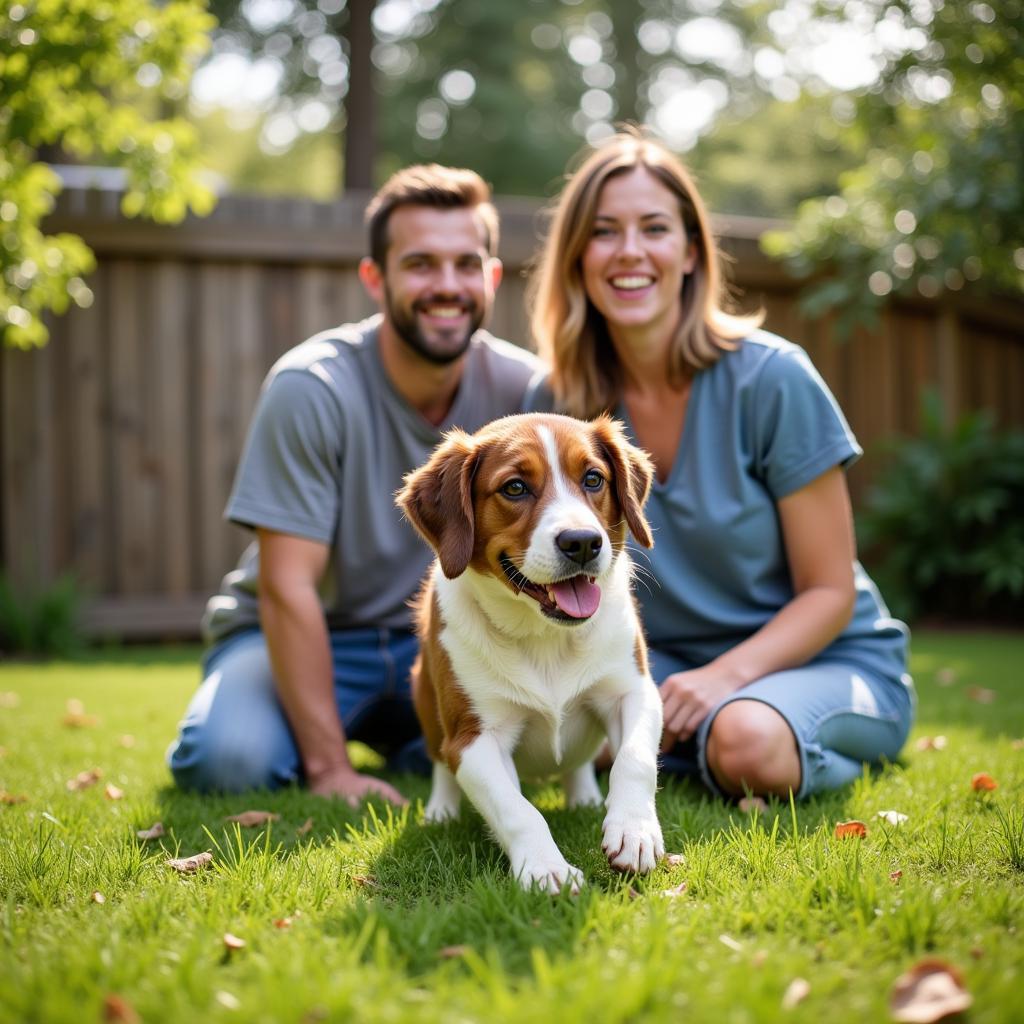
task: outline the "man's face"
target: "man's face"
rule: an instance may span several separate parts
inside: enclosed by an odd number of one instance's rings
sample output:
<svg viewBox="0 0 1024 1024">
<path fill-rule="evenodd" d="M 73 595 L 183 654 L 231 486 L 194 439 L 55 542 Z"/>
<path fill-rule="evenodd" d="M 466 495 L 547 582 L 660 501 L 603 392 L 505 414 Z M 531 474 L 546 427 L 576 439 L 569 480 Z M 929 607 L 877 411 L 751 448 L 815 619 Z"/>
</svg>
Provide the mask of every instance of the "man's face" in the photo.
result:
<svg viewBox="0 0 1024 1024">
<path fill-rule="evenodd" d="M 434 364 L 445 365 L 459 358 L 467 349 L 472 335 L 488 317 L 492 306 L 495 288 L 500 275 L 500 264 L 487 254 L 485 229 L 473 210 L 465 208 L 447 209 L 410 205 L 397 208 L 388 220 L 389 244 L 378 299 L 395 333 L 413 350 Z"/>
</svg>

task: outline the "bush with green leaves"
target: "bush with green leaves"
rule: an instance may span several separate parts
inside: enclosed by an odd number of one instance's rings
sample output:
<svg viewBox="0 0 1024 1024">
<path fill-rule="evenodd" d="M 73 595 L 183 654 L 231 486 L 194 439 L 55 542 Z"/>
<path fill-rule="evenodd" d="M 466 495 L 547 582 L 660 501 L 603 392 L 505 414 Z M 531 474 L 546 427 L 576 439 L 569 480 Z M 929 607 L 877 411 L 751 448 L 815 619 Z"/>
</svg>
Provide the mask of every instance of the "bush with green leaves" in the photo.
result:
<svg viewBox="0 0 1024 1024">
<path fill-rule="evenodd" d="M 12 654 L 43 656 L 66 656 L 79 652 L 84 646 L 79 617 L 83 593 L 72 576 L 66 574 L 50 586 L 30 593 L 14 586 L 6 574 L 0 573 L 0 656 Z"/>
<path fill-rule="evenodd" d="M 890 463 L 869 494 L 858 521 L 858 539 L 872 572 L 895 613 L 910 618 L 925 616 L 1019 622 L 1024 612 L 1024 432 L 998 430 L 989 411 L 969 412 L 947 427 L 939 397 L 930 393 L 923 401 L 920 435 L 889 443 Z"/>
</svg>

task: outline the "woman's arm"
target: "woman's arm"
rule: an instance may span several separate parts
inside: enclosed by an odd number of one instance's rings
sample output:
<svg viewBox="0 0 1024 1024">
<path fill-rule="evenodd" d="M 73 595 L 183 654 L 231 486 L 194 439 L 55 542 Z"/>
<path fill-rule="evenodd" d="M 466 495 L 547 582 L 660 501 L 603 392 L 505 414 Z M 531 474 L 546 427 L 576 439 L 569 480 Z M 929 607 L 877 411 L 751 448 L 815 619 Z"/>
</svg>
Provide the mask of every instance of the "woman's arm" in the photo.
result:
<svg viewBox="0 0 1024 1024">
<path fill-rule="evenodd" d="M 844 473 L 837 466 L 777 503 L 794 597 L 757 632 L 704 667 L 668 677 L 661 687 L 665 723 L 663 749 L 692 735 L 713 706 L 731 693 L 768 674 L 804 664 L 826 647 L 849 622 L 855 602 L 853 567 L 855 544 L 849 496 Z"/>
</svg>

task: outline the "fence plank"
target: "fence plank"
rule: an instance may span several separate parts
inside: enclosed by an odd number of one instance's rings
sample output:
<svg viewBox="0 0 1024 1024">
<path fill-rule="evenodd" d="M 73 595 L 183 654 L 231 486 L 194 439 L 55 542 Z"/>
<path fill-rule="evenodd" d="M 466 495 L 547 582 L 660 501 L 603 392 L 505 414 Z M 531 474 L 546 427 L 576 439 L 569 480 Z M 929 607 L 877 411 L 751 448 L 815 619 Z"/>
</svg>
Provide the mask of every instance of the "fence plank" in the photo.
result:
<svg viewBox="0 0 1024 1024">
<path fill-rule="evenodd" d="M 53 323 L 53 341 L 43 352 L 0 351 L 0 562 L 27 583 L 46 583 L 70 568 L 94 591 L 93 628 L 114 635 L 192 635 L 203 596 L 214 587 L 248 538 L 221 518 L 260 383 L 275 359 L 307 336 L 374 311 L 356 273 L 364 243 L 359 202 L 322 205 L 270 200 L 226 200 L 207 221 L 191 218 L 177 229 L 124 220 L 108 197 L 66 190 L 48 230 L 80 230 L 98 254 L 99 269 L 90 281 L 96 304 Z M 869 452 L 851 473 L 851 490 L 857 502 L 882 463 L 876 441 L 891 431 L 915 432 L 922 388 L 935 385 L 945 394 L 950 415 L 987 404 L 1002 424 L 1024 427 L 1024 303 L 1000 299 L 979 301 L 961 293 L 939 302 L 897 300 L 884 312 L 881 326 L 844 343 L 836 340 L 832 318 L 810 320 L 799 310 L 797 286 L 756 250 L 757 222 L 736 218 L 718 224 L 738 260 L 731 272 L 746 311 L 765 305 L 768 328 L 805 346 Z M 507 214 L 501 238 L 505 275 L 490 328 L 513 342 L 527 342 L 524 262 L 535 250 L 536 204 L 498 204 Z"/>
</svg>

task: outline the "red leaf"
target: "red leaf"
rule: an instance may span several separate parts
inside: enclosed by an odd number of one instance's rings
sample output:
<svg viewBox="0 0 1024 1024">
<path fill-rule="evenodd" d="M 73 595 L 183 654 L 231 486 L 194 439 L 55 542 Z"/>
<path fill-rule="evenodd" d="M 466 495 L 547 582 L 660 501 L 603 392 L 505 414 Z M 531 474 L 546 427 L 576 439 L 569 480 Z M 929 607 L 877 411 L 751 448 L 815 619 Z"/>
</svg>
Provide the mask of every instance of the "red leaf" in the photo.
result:
<svg viewBox="0 0 1024 1024">
<path fill-rule="evenodd" d="M 998 784 L 994 778 L 989 774 L 985 772 L 980 772 L 973 775 L 971 781 L 971 787 L 975 792 L 992 791 L 998 788 Z"/>
<path fill-rule="evenodd" d="M 901 879 L 903 875 L 902 870 L 898 869 L 890 873 L 889 876 L 890 881 L 894 883 L 898 883 Z"/>
<path fill-rule="evenodd" d="M 889 1006 L 894 1020 L 911 1024 L 931 1024 L 951 1015 L 965 1011 L 972 1004 L 972 997 L 965 990 L 960 976 L 954 967 L 939 960 L 924 960 L 915 965 L 897 979 L 890 994 Z"/>
<path fill-rule="evenodd" d="M 852 820 L 839 823 L 835 826 L 834 832 L 835 838 L 862 838 L 866 836 L 868 831 L 866 826 L 862 821 L 856 820 Z"/>
<path fill-rule="evenodd" d="M 27 796 L 20 794 L 13 794 L 6 791 L 0 791 L 0 804 L 5 805 L 14 805 L 27 802 Z"/>
<path fill-rule="evenodd" d="M 469 951 L 470 947 L 465 945 L 452 945 L 439 949 L 438 956 L 443 959 L 450 959 L 462 957 Z"/>
<path fill-rule="evenodd" d="M 139 1024 L 140 1018 L 131 1004 L 121 996 L 114 993 L 110 993 L 104 996 L 103 1009 L 103 1016 L 105 1021 L 112 1022 L 120 1022 L 120 1024 Z"/>
</svg>

